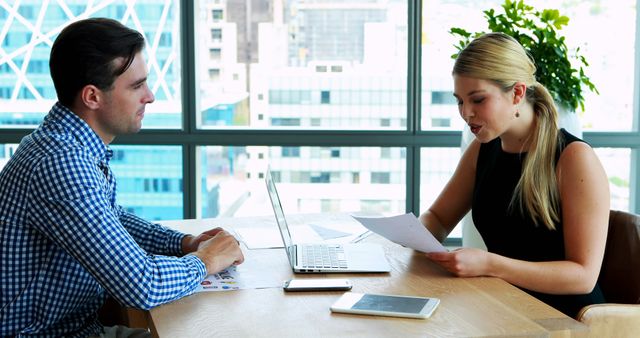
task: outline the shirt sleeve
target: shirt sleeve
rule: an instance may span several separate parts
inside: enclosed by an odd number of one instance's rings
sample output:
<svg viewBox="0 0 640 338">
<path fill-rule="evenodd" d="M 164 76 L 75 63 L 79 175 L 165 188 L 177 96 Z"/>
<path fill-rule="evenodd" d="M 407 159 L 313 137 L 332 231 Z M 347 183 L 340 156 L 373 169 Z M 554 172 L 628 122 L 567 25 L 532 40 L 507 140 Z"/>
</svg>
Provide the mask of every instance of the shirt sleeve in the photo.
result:
<svg viewBox="0 0 640 338">
<path fill-rule="evenodd" d="M 180 232 L 170 229 L 159 224 L 155 224 L 126 211 L 121 207 L 117 205 L 117 212 L 119 220 L 122 225 L 142 248 L 149 253 L 179 256 L 184 254 L 182 251 L 182 239 L 187 235 Z"/>
<path fill-rule="evenodd" d="M 67 152 L 44 160 L 34 170 L 30 185 L 29 220 L 33 227 L 44 234 L 71 255 L 115 298 L 125 306 L 146 309 L 192 294 L 206 275 L 206 267 L 200 259 L 193 255 L 187 255 L 183 257 L 173 257 L 149 254 L 140 247 L 132 236 L 123 226 L 120 221 L 117 208 L 110 203 L 111 189 L 102 172 L 88 155 L 77 154 Z"/>
</svg>

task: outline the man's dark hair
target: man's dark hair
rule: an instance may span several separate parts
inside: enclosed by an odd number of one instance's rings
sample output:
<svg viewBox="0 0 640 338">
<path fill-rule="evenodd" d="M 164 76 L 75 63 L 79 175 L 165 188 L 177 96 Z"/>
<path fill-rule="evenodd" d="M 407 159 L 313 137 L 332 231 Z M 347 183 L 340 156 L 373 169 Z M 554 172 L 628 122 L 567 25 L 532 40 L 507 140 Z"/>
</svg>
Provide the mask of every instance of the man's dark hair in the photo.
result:
<svg viewBox="0 0 640 338">
<path fill-rule="evenodd" d="M 51 51 L 49 65 L 51 74 L 59 102 L 68 107 L 72 105 L 76 96 L 83 87 L 90 84 L 102 90 L 109 90 L 112 86 L 116 77 L 124 73 L 130 66 L 136 54 L 144 48 L 144 37 L 138 32 L 125 26 L 116 20 L 104 18 L 92 18 L 75 22 L 64 28 L 55 40 Z M 125 62 L 114 62 L 117 58 L 122 58 Z"/>
</svg>

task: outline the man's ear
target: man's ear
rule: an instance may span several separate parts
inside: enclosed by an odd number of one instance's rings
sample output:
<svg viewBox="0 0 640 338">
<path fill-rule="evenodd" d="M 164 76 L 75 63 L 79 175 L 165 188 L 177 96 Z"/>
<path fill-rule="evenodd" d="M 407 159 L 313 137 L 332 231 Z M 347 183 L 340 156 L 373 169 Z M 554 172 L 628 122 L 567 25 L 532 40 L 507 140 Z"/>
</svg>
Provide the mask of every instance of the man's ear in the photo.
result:
<svg viewBox="0 0 640 338">
<path fill-rule="evenodd" d="M 513 87 L 513 93 L 514 95 L 513 100 L 513 104 L 517 105 L 518 104 L 525 98 L 527 86 L 524 82 L 516 82 Z"/>
<path fill-rule="evenodd" d="M 93 85 L 87 85 L 82 88 L 80 95 L 80 99 L 83 104 L 88 108 L 92 110 L 98 109 L 102 104 L 104 92 L 100 90 L 100 89 Z"/>
</svg>

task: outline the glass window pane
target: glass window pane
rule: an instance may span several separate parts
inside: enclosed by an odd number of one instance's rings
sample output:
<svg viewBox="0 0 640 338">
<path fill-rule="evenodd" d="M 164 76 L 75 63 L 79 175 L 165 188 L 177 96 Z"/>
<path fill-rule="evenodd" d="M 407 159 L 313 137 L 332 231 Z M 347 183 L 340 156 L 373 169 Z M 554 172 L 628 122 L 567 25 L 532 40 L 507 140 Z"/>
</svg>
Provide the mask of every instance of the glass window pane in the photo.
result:
<svg viewBox="0 0 640 338">
<path fill-rule="evenodd" d="M 406 129 L 407 105 L 406 99 L 407 37 L 407 0 L 384 2 L 346 2 L 337 0 L 325 1 L 320 5 L 303 1 L 281 1 L 251 2 L 251 6 L 239 3 L 229 7 L 225 3 L 200 0 L 197 4 L 196 38 L 198 109 L 197 120 L 200 128 L 235 127 L 269 129 L 354 129 L 399 130 Z"/>
<path fill-rule="evenodd" d="M 630 174 L 631 150 L 627 148 L 620 149 L 618 148 L 594 148 L 595 151 L 604 167 L 608 177 L 610 185 L 611 205 L 611 209 L 626 211 L 630 211 L 630 183 Z"/>
<path fill-rule="evenodd" d="M 117 203 L 127 210 L 147 220 L 166 220 L 183 218 L 183 211 L 182 148 L 178 146 L 133 146 L 115 145 L 111 147 L 114 153 L 110 165 L 117 179 Z"/>
<path fill-rule="evenodd" d="M 578 47 L 589 63 L 586 73 L 599 90 L 601 95 L 593 94 L 584 88 L 585 104 L 585 112 L 578 111 L 584 130 L 629 131 L 633 124 L 633 96 L 635 65 L 636 0 L 608 1 L 573 1 L 529 0 L 525 3 L 539 9 L 554 8 L 570 18 L 569 24 L 559 32 L 564 35 L 571 54 Z M 422 129 L 451 129 L 460 130 L 464 125 L 458 114 L 455 102 L 450 100 L 453 86 L 451 75 L 453 60 L 449 57 L 457 51 L 453 46 L 457 41 L 448 32 L 451 27 L 459 27 L 471 32 L 488 31 L 487 24 L 482 11 L 493 8 L 497 13 L 502 13 L 501 5 L 504 0 L 484 0 L 480 1 L 460 0 L 438 0 L 434 1 L 423 1 L 422 56 Z M 611 32 L 615 32 L 616 39 L 611 40 Z M 625 41 L 626 43 L 614 43 L 614 41 Z"/>
<path fill-rule="evenodd" d="M 269 164 L 285 210 L 288 213 L 349 212 L 361 211 L 390 215 L 404 214 L 406 205 L 406 152 L 403 148 L 353 147 L 300 147 L 258 146 L 236 147 L 208 146 L 199 148 L 202 183 L 199 209 L 202 217 L 219 217 L 274 215 L 266 191 L 264 175 Z M 390 153 L 389 158 L 381 159 L 381 153 Z"/>
<path fill-rule="evenodd" d="M 0 171 L 1 171 L 9 160 L 10 158 L 15 152 L 18 146 L 18 144 L 0 144 Z"/>
<path fill-rule="evenodd" d="M 110 165 L 117 181 L 117 203 L 127 210 L 148 220 L 162 220 L 183 219 L 182 157 L 182 151 L 180 146 L 131 146 L 115 145 L 110 147 L 114 153 Z M 17 148 L 19 144 L 0 144 L 0 170 L 2 170 Z"/>
<path fill-rule="evenodd" d="M 44 2 L 37 0 L 22 0 L 18 6 L 7 6 L 0 9 L 3 30 L 0 34 L 0 108 L 0 127 L 10 128 L 21 127 L 33 127 L 39 124 L 56 100 L 56 94 L 50 75 L 48 62 L 52 43 L 64 26 L 80 17 L 107 17 L 119 20 L 126 25 L 143 33 L 146 39 L 145 56 L 149 70 L 149 85 L 157 100 L 147 107 L 143 128 L 181 128 L 180 41 L 178 20 L 179 2 L 155 0 L 142 0 L 133 2 L 124 0 L 109 1 L 104 4 L 73 0 Z"/>
<path fill-rule="evenodd" d="M 459 148 L 421 148 L 421 155 L 420 190 L 420 208 L 419 212 L 421 213 L 427 210 L 435 200 L 442 190 L 453 174 L 460 158 L 461 153 Z M 450 238 L 460 238 L 462 235 L 462 230 L 460 224 L 447 236 Z"/>
</svg>

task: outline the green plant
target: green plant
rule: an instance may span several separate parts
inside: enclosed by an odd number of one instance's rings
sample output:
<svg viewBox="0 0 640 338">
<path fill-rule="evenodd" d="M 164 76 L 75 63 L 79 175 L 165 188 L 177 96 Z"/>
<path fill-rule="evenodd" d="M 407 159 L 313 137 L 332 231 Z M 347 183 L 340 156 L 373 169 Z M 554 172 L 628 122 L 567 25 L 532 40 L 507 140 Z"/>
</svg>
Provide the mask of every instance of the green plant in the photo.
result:
<svg viewBox="0 0 640 338">
<path fill-rule="evenodd" d="M 557 103 L 573 111 L 579 107 L 584 111 L 583 85 L 593 92 L 600 94 L 595 86 L 586 75 L 584 69 L 589 65 L 585 57 L 581 55 L 578 47 L 570 58 L 564 36 L 559 36 L 558 31 L 568 24 L 569 18 L 560 14 L 558 10 L 554 9 L 535 10 L 534 7 L 526 5 L 523 0 L 517 1 L 506 0 L 502 6 L 504 13 L 498 14 L 492 9 L 483 11 L 484 16 L 487 20 L 489 31 L 505 33 L 515 38 L 528 51 L 535 61 L 536 67 L 536 80 L 547 88 Z M 451 34 L 460 38 L 459 44 L 455 45 L 458 52 L 451 57 L 456 58 L 459 52 L 473 39 L 480 36 L 486 32 L 471 33 L 462 28 L 455 27 L 450 29 Z M 574 59 L 579 69 L 574 69 L 571 63 Z"/>
</svg>

